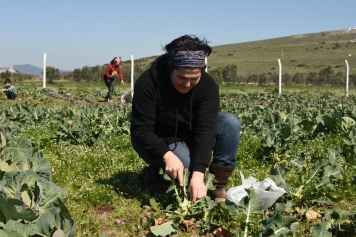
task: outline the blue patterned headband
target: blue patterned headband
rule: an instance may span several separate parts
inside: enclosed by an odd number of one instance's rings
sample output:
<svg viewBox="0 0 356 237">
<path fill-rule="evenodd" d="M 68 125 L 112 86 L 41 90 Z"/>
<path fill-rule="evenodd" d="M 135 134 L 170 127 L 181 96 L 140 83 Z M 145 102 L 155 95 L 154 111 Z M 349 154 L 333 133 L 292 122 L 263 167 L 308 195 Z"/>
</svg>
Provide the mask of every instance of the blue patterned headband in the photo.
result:
<svg viewBox="0 0 356 237">
<path fill-rule="evenodd" d="M 169 55 L 169 61 L 172 65 L 180 67 L 205 68 L 205 52 L 202 50 L 198 51 L 178 51 L 174 53 Z"/>
</svg>

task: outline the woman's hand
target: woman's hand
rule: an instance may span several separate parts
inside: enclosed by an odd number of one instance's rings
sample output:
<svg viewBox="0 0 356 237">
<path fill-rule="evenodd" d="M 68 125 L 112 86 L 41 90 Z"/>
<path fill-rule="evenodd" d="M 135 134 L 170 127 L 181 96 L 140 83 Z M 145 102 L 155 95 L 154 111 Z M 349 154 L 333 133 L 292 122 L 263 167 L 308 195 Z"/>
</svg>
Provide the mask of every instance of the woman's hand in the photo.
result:
<svg viewBox="0 0 356 237">
<path fill-rule="evenodd" d="M 182 185 L 183 187 L 183 178 L 184 166 L 180 159 L 172 152 L 170 151 L 163 156 L 163 161 L 165 164 L 165 172 L 173 179 L 177 179 L 181 187 Z"/>
<path fill-rule="evenodd" d="M 124 85 L 124 80 L 121 80 L 121 84 Z"/>
<path fill-rule="evenodd" d="M 192 203 L 203 197 L 207 195 L 207 189 L 204 183 L 204 173 L 198 171 L 194 171 L 191 178 L 189 186 L 189 191 Z"/>
</svg>

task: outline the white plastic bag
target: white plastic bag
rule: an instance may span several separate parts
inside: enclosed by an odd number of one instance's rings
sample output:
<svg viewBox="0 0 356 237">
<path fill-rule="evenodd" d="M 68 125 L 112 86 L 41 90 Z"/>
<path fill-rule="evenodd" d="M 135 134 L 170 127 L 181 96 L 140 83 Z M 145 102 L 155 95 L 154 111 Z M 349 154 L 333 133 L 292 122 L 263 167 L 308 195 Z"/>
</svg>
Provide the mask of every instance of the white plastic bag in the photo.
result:
<svg viewBox="0 0 356 237">
<path fill-rule="evenodd" d="M 233 187 L 228 190 L 226 194 L 226 198 L 237 205 L 239 205 L 240 200 L 249 194 L 244 190 L 253 187 L 257 196 L 258 196 L 263 204 L 264 210 L 272 206 L 276 200 L 286 192 L 284 188 L 278 187 L 272 179 L 268 178 L 265 179 L 261 182 L 257 182 L 256 183 L 257 179 L 253 177 L 249 177 L 248 179 L 244 179 L 244 176 L 240 170 L 240 175 L 242 179 L 242 185 Z"/>
</svg>

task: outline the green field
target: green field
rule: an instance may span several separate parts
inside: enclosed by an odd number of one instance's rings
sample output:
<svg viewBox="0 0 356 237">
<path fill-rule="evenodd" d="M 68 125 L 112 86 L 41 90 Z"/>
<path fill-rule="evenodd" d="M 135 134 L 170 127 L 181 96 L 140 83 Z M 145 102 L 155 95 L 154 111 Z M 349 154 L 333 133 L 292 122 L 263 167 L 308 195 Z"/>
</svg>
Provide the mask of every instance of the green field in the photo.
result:
<svg viewBox="0 0 356 237">
<path fill-rule="evenodd" d="M 278 185 L 288 191 L 271 207 L 266 211 L 261 210 L 258 199 L 250 189 L 250 199 L 245 199 L 239 208 L 226 201 L 215 202 L 205 199 L 198 209 L 183 211 L 168 206 L 177 202 L 172 194 L 151 194 L 144 191 L 140 184 L 140 173 L 146 165 L 137 155 L 131 145 L 129 133 L 131 106 L 119 103 L 120 95 L 129 89 L 129 85 L 117 86 L 113 104 L 102 102 L 107 90 L 102 83 L 87 83 L 61 82 L 48 85 L 47 89 L 41 89 L 41 83 L 17 83 L 22 100 L 10 101 L 0 98 L 0 131 L 5 134 L 6 146 L 1 135 L 0 178 L 4 177 L 17 154 L 2 151 L 19 145 L 18 141 L 22 137 L 29 138 L 33 152 L 40 151 L 49 163 L 53 183 L 67 190 L 67 195 L 62 199 L 70 214 L 65 216 L 75 221 L 75 236 L 149 236 L 152 225 L 168 221 L 173 216 L 183 221 L 175 236 L 211 236 L 215 233 L 225 231 L 225 236 L 243 236 L 246 232 L 246 236 L 275 236 L 276 232 L 284 230 L 285 236 L 352 236 L 355 230 L 356 170 L 356 126 L 356 94 L 353 87 L 348 98 L 344 97 L 344 88 L 332 87 L 285 87 L 280 95 L 276 86 L 220 85 L 221 97 L 221 111 L 228 111 L 235 114 L 242 122 L 241 141 L 237 157 L 237 167 L 228 184 L 228 188 L 241 185 L 240 170 L 246 178 L 252 176 L 261 181 L 270 176 Z M 25 231 L 10 224 L 11 220 L 4 218 L 0 210 L 0 236 L 6 230 Z M 22 162 L 17 168 L 24 173 L 25 166 Z M 26 221 L 16 220 L 22 223 L 33 223 L 37 220 Z M 188 228 L 188 221 L 193 221 L 194 225 Z M 0 188 L 0 196 L 5 195 Z M 6 183 L 3 178 L 1 185 Z"/>
</svg>

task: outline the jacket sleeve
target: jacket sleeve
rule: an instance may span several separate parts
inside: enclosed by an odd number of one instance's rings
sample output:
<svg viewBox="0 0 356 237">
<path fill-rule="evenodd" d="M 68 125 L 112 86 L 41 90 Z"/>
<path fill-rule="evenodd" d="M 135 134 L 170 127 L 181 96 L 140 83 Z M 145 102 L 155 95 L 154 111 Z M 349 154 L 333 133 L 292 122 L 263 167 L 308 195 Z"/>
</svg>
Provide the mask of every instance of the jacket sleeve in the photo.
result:
<svg viewBox="0 0 356 237">
<path fill-rule="evenodd" d="M 162 141 L 158 137 L 154 132 L 155 123 L 156 115 L 157 97 L 158 97 L 155 86 L 153 83 L 147 70 L 136 82 L 134 88 L 134 94 L 132 106 L 131 134 L 135 139 L 148 153 L 152 158 L 157 158 L 162 159 L 164 154 L 168 152 L 169 150 L 168 146 Z"/>
<path fill-rule="evenodd" d="M 216 142 L 217 128 L 217 120 L 219 109 L 220 102 L 219 93 L 219 89 L 214 79 L 207 74 L 205 74 L 207 78 L 207 83 L 202 83 L 202 87 L 199 88 L 198 94 L 200 94 L 198 103 L 196 113 L 195 123 L 194 138 L 194 145 L 195 149 L 193 171 L 199 171 L 204 173 L 206 169 L 209 165 L 211 160 L 212 152 Z"/>
<path fill-rule="evenodd" d="M 125 80 L 124 79 L 121 68 L 119 65 L 117 71 L 121 81 Z"/>
<path fill-rule="evenodd" d="M 107 78 L 111 78 L 112 69 L 112 65 L 109 63 L 106 68 L 105 75 Z"/>
</svg>

